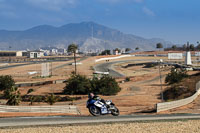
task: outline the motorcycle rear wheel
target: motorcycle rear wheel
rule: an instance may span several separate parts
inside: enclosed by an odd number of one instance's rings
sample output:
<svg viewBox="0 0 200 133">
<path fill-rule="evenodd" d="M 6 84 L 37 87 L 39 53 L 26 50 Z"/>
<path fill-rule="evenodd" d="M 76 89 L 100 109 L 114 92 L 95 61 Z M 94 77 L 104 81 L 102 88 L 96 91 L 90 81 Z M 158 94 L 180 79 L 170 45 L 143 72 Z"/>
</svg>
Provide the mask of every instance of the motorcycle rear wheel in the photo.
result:
<svg viewBox="0 0 200 133">
<path fill-rule="evenodd" d="M 89 108 L 89 112 L 94 116 L 98 116 L 101 115 L 100 109 L 98 107 L 94 106 L 90 106 Z"/>
<path fill-rule="evenodd" d="M 119 114 L 119 109 L 117 107 L 113 107 L 115 108 L 111 110 L 111 114 L 114 116 L 119 116 L 120 112 Z"/>
</svg>

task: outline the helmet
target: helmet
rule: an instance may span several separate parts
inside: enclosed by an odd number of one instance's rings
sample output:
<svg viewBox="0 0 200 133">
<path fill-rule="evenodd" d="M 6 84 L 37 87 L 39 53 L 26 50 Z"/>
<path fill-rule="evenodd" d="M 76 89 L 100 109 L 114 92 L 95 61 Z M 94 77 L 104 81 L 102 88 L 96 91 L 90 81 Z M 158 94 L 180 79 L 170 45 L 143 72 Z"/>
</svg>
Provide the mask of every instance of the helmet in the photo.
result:
<svg viewBox="0 0 200 133">
<path fill-rule="evenodd" d="M 88 96 L 89 100 L 90 99 L 94 97 L 94 94 L 93 93 L 89 93 Z"/>
</svg>

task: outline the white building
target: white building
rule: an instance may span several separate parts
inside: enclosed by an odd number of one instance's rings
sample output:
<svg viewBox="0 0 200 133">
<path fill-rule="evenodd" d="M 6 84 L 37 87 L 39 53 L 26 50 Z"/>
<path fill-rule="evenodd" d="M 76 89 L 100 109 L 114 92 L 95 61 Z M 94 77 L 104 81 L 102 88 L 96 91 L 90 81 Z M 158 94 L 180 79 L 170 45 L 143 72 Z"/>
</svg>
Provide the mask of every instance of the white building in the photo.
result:
<svg viewBox="0 0 200 133">
<path fill-rule="evenodd" d="M 58 49 L 51 49 L 50 51 L 50 55 L 57 55 L 58 53 Z"/>
<path fill-rule="evenodd" d="M 42 51 L 28 51 L 27 56 L 29 58 L 39 58 L 44 56 L 44 52 Z"/>
<path fill-rule="evenodd" d="M 67 54 L 67 50 L 65 49 L 58 49 L 57 51 L 59 55 L 66 55 Z"/>
</svg>

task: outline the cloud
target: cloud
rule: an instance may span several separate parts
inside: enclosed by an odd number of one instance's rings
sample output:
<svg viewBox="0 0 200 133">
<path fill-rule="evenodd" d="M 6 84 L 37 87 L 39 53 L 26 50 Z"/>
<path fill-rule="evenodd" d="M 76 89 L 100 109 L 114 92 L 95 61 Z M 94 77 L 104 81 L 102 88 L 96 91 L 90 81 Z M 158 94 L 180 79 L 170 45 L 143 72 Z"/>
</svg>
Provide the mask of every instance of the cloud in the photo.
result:
<svg viewBox="0 0 200 133">
<path fill-rule="evenodd" d="M 144 6 L 142 9 L 145 14 L 149 16 L 155 16 L 155 13 L 150 9 Z"/>
<path fill-rule="evenodd" d="M 61 9 L 68 7 L 72 7 L 76 5 L 74 4 L 76 4 L 78 0 L 26 0 L 27 3 L 33 6 L 43 9 L 57 11 L 63 10 Z"/>
</svg>

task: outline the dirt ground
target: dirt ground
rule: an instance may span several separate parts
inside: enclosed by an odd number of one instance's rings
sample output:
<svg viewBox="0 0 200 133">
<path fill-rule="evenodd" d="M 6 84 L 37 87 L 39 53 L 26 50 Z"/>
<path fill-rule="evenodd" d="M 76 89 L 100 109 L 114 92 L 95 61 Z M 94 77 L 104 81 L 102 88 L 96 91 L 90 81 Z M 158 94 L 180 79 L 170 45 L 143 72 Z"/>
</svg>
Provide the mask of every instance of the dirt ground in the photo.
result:
<svg viewBox="0 0 200 133">
<path fill-rule="evenodd" d="M 124 123 L 119 123 L 101 124 L 81 125 L 74 125 L 70 126 L 70 125 L 65 126 L 60 126 L 34 127 L 18 128 L 14 129 L 10 128 L 6 129 L 0 129 L 0 133 L 23 133 L 21 132 L 30 133 L 79 133 L 127 133 L 175 133 L 199 133 L 200 125 L 200 120 L 186 120 L 184 121 L 176 121 L 148 122 L 144 122 Z"/>
<path fill-rule="evenodd" d="M 126 69 L 122 67 L 130 63 L 140 63 L 138 62 L 129 62 L 127 63 L 116 64 L 112 67 L 116 70 L 130 77 L 130 82 L 124 82 L 125 78 L 126 77 L 117 79 L 122 90 L 115 96 L 101 96 L 102 98 L 112 100 L 116 105 L 119 109 L 121 114 L 141 114 L 155 113 L 155 107 L 156 103 L 161 102 L 160 93 L 164 90 L 166 86 L 164 83 L 164 75 L 168 73 L 171 68 L 167 67 L 161 69 L 162 79 L 162 89 L 161 86 L 158 67 L 148 68 L 143 68 L 143 66 L 137 66 L 129 67 Z M 18 67 L 6 69 L 0 71 L 0 75 L 5 75 L 5 74 L 13 76 L 16 82 L 39 81 L 56 80 L 61 79 L 65 79 L 69 78 L 70 74 L 74 70 L 74 66 L 70 65 L 62 66 L 67 63 L 71 63 L 74 61 L 69 61 L 65 62 L 55 62 L 51 65 L 53 69 L 52 74 L 54 76 L 47 78 L 42 78 L 36 77 L 40 75 L 28 76 L 27 73 L 31 71 L 36 71 L 41 72 L 41 64 L 36 64 Z M 51 93 L 57 93 L 61 92 L 65 86 L 64 82 L 63 84 L 54 84 L 38 86 L 30 87 L 23 87 L 19 88 L 22 95 L 23 94 L 27 94 L 28 89 L 32 88 L 35 90 L 30 94 L 35 95 L 45 95 Z M 91 57 L 81 61 L 82 65 L 77 65 L 78 72 L 79 74 L 86 75 L 89 77 L 92 77 L 93 70 L 93 66 L 100 63 L 104 63 L 104 61 L 99 62 L 95 64 L 95 59 L 102 58 L 103 56 L 99 57 Z M 86 97 L 73 103 L 80 109 L 82 115 L 90 115 L 86 107 L 85 108 L 87 99 Z M 119 60 L 144 59 L 157 60 L 161 57 L 126 57 L 128 58 L 116 59 Z M 71 104 L 71 102 L 60 102 L 55 105 L 64 105 Z M 199 100 L 196 100 L 196 105 L 199 105 L 200 97 Z M 192 105 L 188 105 L 188 106 L 184 108 L 190 109 Z M 173 113 L 173 109 L 172 111 L 166 112 L 167 113 Z M 25 105 L 29 103 L 21 103 Z M 166 57 L 161 58 L 166 60 Z M 55 69 L 55 68 L 60 66 L 60 68 Z M 39 103 L 34 103 L 35 106 Z M 196 110 L 198 109 L 196 106 Z M 16 114 L 19 115 L 20 113 Z M 0 115 L 1 118 L 1 112 Z"/>
</svg>

